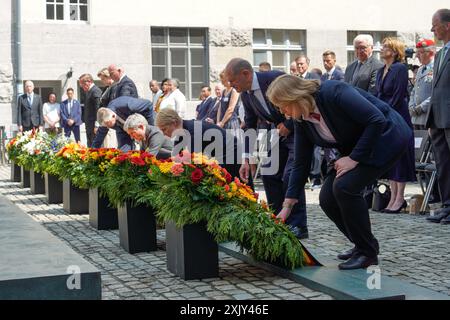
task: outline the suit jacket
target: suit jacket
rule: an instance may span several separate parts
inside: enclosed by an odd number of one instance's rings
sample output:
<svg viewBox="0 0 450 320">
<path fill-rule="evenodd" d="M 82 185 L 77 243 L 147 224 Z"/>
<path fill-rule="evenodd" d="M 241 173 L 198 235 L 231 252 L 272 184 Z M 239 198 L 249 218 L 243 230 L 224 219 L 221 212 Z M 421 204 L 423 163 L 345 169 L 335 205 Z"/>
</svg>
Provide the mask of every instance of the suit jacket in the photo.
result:
<svg viewBox="0 0 450 320">
<path fill-rule="evenodd" d="M 213 108 L 215 104 L 215 100 L 211 97 L 209 97 L 203 101 L 197 106 L 196 110 L 198 114 L 196 120 L 203 120 L 207 118 L 211 110 L 211 108 Z"/>
<path fill-rule="evenodd" d="M 179 151 L 179 146 L 185 146 L 190 152 L 203 153 L 209 157 L 215 157 L 220 164 L 225 164 L 228 157 L 237 163 L 238 153 L 240 146 L 238 140 L 234 136 L 218 126 L 204 121 L 190 120 L 183 120 L 183 129 L 190 135 L 190 139 L 184 140 L 186 139 L 182 135 L 178 136 L 175 146 L 181 143 L 174 151 Z M 219 149 L 214 149 L 211 145 L 216 141 L 218 147 L 223 151 L 218 153 Z M 209 133 L 213 134 L 213 138 L 210 140 L 207 138 Z M 201 139 L 202 144 L 199 144 L 197 139 Z"/>
<path fill-rule="evenodd" d="M 173 149 L 173 142 L 167 137 L 156 127 L 151 125 L 147 125 L 145 133 L 145 141 L 140 142 L 141 150 L 144 150 L 149 153 L 154 155 L 158 158 L 163 158 L 165 159 L 170 157 Z"/>
<path fill-rule="evenodd" d="M 81 115 L 82 116 L 80 101 L 73 99 L 72 107 L 69 115 L 68 110 L 68 100 L 64 100 L 60 105 L 61 121 L 61 126 L 64 128 L 70 128 L 67 123 L 68 120 L 71 119 L 75 122 L 73 126 L 80 126 L 82 123 Z"/>
<path fill-rule="evenodd" d="M 127 96 L 123 96 L 113 100 L 109 103 L 108 108 L 115 112 L 118 117 L 125 121 L 132 114 L 139 113 L 145 117 L 150 125 L 154 124 L 152 101 L 144 99 L 139 99 Z M 130 150 L 133 144 L 132 140 L 123 129 L 123 123 L 118 119 L 113 129 L 115 129 L 119 148 L 124 151 Z M 107 127 L 101 126 L 98 130 L 93 142 L 92 148 L 100 148 L 109 130 Z"/>
<path fill-rule="evenodd" d="M 326 73 L 323 74 L 320 79 L 323 83 L 323 81 L 331 80 L 344 81 L 344 72 L 341 70 L 337 68 L 336 67 L 332 74 L 330 79 L 327 78 Z"/>
<path fill-rule="evenodd" d="M 36 127 L 44 125 L 43 110 L 43 105 L 41 97 L 37 94 L 34 94 L 32 103 L 30 105 L 27 98 L 27 94 L 24 94 L 18 97 L 18 115 L 17 122 L 18 126 L 29 127 Z"/>
<path fill-rule="evenodd" d="M 100 107 L 107 107 L 110 101 L 113 100 L 116 84 L 112 84 L 111 86 L 106 88 L 103 92 L 100 101 Z"/>
<path fill-rule="evenodd" d="M 95 85 L 86 93 L 86 98 L 84 106 L 84 119 L 83 119 L 87 127 L 94 127 L 95 122 L 97 118 L 97 112 L 100 106 L 101 96 L 102 98 L 102 92 L 100 88 Z"/>
<path fill-rule="evenodd" d="M 427 128 L 433 127 L 441 129 L 450 128 L 450 53 L 450 49 L 448 49 L 445 57 L 443 57 L 438 53 L 435 59 L 434 68 L 433 85 L 432 83 L 433 88 L 431 98 L 431 104 L 428 112 L 426 124 Z M 444 59 L 440 68 L 439 67 L 441 59 Z"/>
<path fill-rule="evenodd" d="M 431 102 L 431 97 L 433 78 L 433 63 L 431 63 L 425 72 L 423 71 L 425 66 L 422 66 L 418 69 L 415 82 L 414 87 L 411 93 L 408 107 L 410 109 L 418 106 L 421 113 L 420 115 L 415 115 L 411 117 L 412 123 L 416 125 L 426 125 L 426 120 L 428 112 L 429 107 Z"/>
<path fill-rule="evenodd" d="M 331 80 L 323 83 L 315 96 L 315 100 L 320 113 L 337 143 L 329 143 L 323 140 L 316 130 L 313 124 L 307 121 L 294 121 L 295 139 L 295 157 L 288 190 L 286 198 L 297 198 L 300 191 L 304 187 L 310 171 L 314 145 L 325 147 L 337 148 L 342 157 L 347 156 L 360 163 L 377 167 L 382 167 L 388 163 L 405 150 L 413 133 L 405 120 L 386 103 L 361 89 L 353 87 L 343 82 Z"/>
<path fill-rule="evenodd" d="M 353 80 L 353 75 L 357 66 L 359 60 L 356 60 L 353 62 L 346 68 L 344 78 L 345 82 L 369 92 L 373 94 L 375 93 L 375 89 L 376 77 L 377 72 L 384 64 L 372 55 L 360 68 L 357 76 Z"/>
<path fill-rule="evenodd" d="M 136 98 L 139 98 L 136 86 L 134 82 L 129 78 L 125 75 L 121 80 L 121 81 L 117 83 L 115 88 L 114 91 L 113 99 L 124 96 L 128 96 Z"/>
</svg>

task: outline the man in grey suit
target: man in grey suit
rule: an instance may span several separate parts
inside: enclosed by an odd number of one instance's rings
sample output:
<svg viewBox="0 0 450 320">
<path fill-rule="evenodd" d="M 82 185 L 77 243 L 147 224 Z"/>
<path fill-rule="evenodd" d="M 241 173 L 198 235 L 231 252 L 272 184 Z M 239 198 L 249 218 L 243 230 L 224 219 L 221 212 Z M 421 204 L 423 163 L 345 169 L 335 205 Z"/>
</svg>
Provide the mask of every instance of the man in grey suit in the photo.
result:
<svg viewBox="0 0 450 320">
<path fill-rule="evenodd" d="M 129 116 L 126 121 L 124 125 L 124 131 L 126 131 L 132 139 L 136 140 L 140 145 L 141 150 L 145 150 L 147 152 L 154 155 L 159 159 L 166 159 L 170 157 L 173 149 L 173 142 L 161 132 L 159 128 L 149 124 L 146 118 L 140 114 L 135 113 Z"/>
<path fill-rule="evenodd" d="M 410 95 L 409 110 L 414 128 L 418 130 L 424 130 L 425 128 L 427 114 L 431 100 L 431 96 L 433 76 L 433 71 L 434 59 L 436 48 L 433 40 L 429 39 L 423 39 L 416 44 L 416 54 L 422 66 L 418 70 L 416 75 L 414 87 Z"/>
<path fill-rule="evenodd" d="M 361 34 L 354 38 L 353 42 L 357 59 L 348 66 L 345 72 L 344 81 L 356 87 L 360 88 L 373 94 L 375 93 L 375 85 L 377 72 L 384 64 L 373 56 L 373 37 L 368 34 Z"/>
<path fill-rule="evenodd" d="M 437 53 L 434 65 L 434 74 L 432 87 L 431 104 L 428 113 L 426 125 L 430 130 L 432 143 L 434 151 L 439 186 L 441 191 L 442 209 L 436 211 L 434 216 L 426 218 L 433 222 L 440 222 L 444 224 L 450 224 L 450 89 L 450 9 L 440 9 L 432 16 L 432 26 L 431 30 L 437 39 L 443 41 L 444 47 Z"/>
<path fill-rule="evenodd" d="M 40 128 L 41 130 L 44 124 L 43 111 L 43 106 L 41 97 L 33 92 L 34 88 L 34 85 L 32 81 L 25 81 L 25 94 L 21 95 L 18 100 L 18 113 L 17 124 L 20 132 L 28 131 L 34 128 L 36 129 Z"/>
<path fill-rule="evenodd" d="M 102 95 L 101 89 L 96 86 L 93 79 L 92 75 L 88 74 L 83 74 L 79 79 L 80 85 L 82 89 L 86 93 L 86 97 L 84 105 L 84 120 L 86 132 L 87 140 L 87 146 L 91 148 L 97 130 L 95 125 L 97 114 L 97 110 L 99 109 Z"/>
</svg>

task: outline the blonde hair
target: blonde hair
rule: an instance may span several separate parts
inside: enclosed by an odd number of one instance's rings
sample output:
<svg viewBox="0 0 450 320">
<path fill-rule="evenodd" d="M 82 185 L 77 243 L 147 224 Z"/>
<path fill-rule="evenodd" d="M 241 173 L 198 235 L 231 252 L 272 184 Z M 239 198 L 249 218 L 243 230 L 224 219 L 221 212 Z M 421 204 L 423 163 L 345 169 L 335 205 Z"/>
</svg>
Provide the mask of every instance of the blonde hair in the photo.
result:
<svg viewBox="0 0 450 320">
<path fill-rule="evenodd" d="M 174 109 L 170 108 L 165 108 L 161 110 L 160 110 L 156 118 L 156 125 L 159 127 L 163 127 L 174 124 L 180 124 L 182 121 L 181 117 L 178 114 Z"/>
<path fill-rule="evenodd" d="M 102 68 L 97 74 L 97 77 L 101 78 L 101 76 L 108 78 L 110 78 L 110 74 L 108 68 L 104 67 L 106 68 Z"/>
<path fill-rule="evenodd" d="M 387 46 L 389 48 L 396 53 L 395 60 L 396 61 L 400 62 L 404 62 L 405 60 L 405 50 L 406 44 L 401 41 L 397 38 L 392 37 L 388 37 L 384 39 L 383 38 L 382 44 Z"/>
<path fill-rule="evenodd" d="M 286 74 L 279 77 L 272 82 L 267 91 L 267 97 L 274 105 L 279 106 L 295 105 L 306 108 L 309 112 L 313 112 L 316 106 L 315 100 L 313 96 L 320 86 L 320 81 L 316 80 L 305 80 L 296 76 L 288 75 Z"/>
</svg>

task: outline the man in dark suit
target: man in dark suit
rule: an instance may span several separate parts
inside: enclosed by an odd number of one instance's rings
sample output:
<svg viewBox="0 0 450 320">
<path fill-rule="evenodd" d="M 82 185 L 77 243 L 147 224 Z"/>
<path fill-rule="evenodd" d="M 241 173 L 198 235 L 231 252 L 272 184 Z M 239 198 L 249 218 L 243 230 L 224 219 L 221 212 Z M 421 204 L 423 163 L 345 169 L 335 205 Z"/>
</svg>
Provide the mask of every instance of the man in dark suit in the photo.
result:
<svg viewBox="0 0 450 320">
<path fill-rule="evenodd" d="M 307 56 L 303 55 L 299 55 L 295 60 L 297 64 L 299 76 L 304 79 L 309 80 L 320 80 L 320 75 L 316 74 L 318 73 L 308 72 L 308 71 L 310 63 L 310 59 Z"/>
<path fill-rule="evenodd" d="M 73 131 L 75 139 L 77 142 L 81 141 L 80 134 L 80 126 L 82 123 L 82 118 L 81 106 L 79 102 L 74 97 L 74 91 L 72 88 L 68 88 L 66 91 L 68 99 L 64 100 L 60 105 L 61 125 L 64 130 L 64 135 L 69 138 Z"/>
<path fill-rule="evenodd" d="M 139 98 L 137 89 L 135 84 L 125 73 L 123 68 L 113 64 L 108 67 L 111 79 L 112 78 L 116 84 L 113 95 L 112 99 L 124 96 L 130 96 L 135 98 Z"/>
<path fill-rule="evenodd" d="M 87 140 L 87 146 L 91 148 L 96 132 L 96 125 L 95 125 L 97 110 L 99 109 L 101 101 L 102 93 L 101 89 L 96 86 L 93 79 L 92 75 L 88 74 L 83 74 L 79 79 L 81 89 L 86 93 L 86 97 L 84 105 L 84 120 L 86 132 Z"/>
<path fill-rule="evenodd" d="M 354 40 L 354 46 L 357 59 L 346 68 L 344 81 L 352 85 L 374 94 L 376 93 L 375 85 L 377 72 L 384 64 L 373 56 L 373 36 L 366 34 L 359 34 Z"/>
<path fill-rule="evenodd" d="M 444 224 L 450 224 L 450 89 L 450 9 L 440 9 L 432 17 L 432 30 L 436 38 L 443 41 L 444 46 L 436 55 L 434 64 L 431 103 L 427 117 L 426 127 L 430 129 L 432 143 L 434 151 L 439 186 L 441 193 L 442 209 L 438 210 L 433 217 L 427 217 L 428 220 L 434 222 L 440 222 Z"/>
<path fill-rule="evenodd" d="M 321 79 L 322 83 L 323 82 L 327 80 L 331 80 L 344 81 L 344 73 L 340 68 L 336 66 L 336 55 L 332 50 L 328 50 L 323 53 L 323 64 L 326 71 L 322 76 Z"/>
<path fill-rule="evenodd" d="M 258 125 L 258 120 L 265 123 L 273 130 L 278 130 L 280 138 L 278 145 L 278 151 L 275 155 L 270 152 L 270 163 L 266 163 L 262 165 L 261 174 L 269 205 L 278 213 L 282 208 L 282 204 L 286 191 L 294 157 L 293 122 L 285 118 L 274 105 L 269 102 L 266 95 L 267 89 L 272 82 L 283 73 L 279 71 L 274 71 L 259 73 L 254 72 L 251 64 L 246 60 L 235 58 L 230 61 L 225 70 L 225 75 L 230 83 L 237 91 L 241 93 L 241 97 L 245 111 L 245 124 L 246 130 L 256 130 Z M 308 238 L 305 198 L 305 193 L 303 189 L 299 196 L 299 204 L 294 207 L 293 212 L 286 223 L 290 225 L 294 234 L 299 238 Z M 249 158 L 252 153 L 253 147 L 245 138 L 245 149 L 244 162 L 241 167 L 240 177 L 245 181 L 249 176 Z M 278 165 L 275 173 L 264 173 L 265 168 L 274 167 Z M 278 155 L 278 164 L 275 163 Z"/>
<path fill-rule="evenodd" d="M 92 145 L 93 148 L 100 148 L 110 128 L 115 129 L 118 143 L 118 148 L 124 151 L 132 150 L 134 146 L 132 139 L 123 129 L 125 122 L 130 115 L 138 113 L 145 117 L 150 125 L 154 125 L 153 109 L 151 101 L 144 99 L 139 99 L 127 96 L 123 96 L 113 100 L 109 103 L 107 108 L 99 108 L 97 115 L 97 121 L 100 125 L 96 136 Z"/>
<path fill-rule="evenodd" d="M 214 99 L 211 96 L 211 89 L 208 85 L 204 85 L 201 90 L 201 95 L 203 99 L 203 101 L 197 106 L 196 111 L 197 117 L 196 115 L 196 120 L 205 120 L 211 112 L 211 108 L 213 108 L 215 103 Z"/>
<path fill-rule="evenodd" d="M 18 116 L 17 120 L 18 128 L 20 132 L 28 131 L 32 129 L 42 129 L 44 124 L 43 111 L 43 106 L 41 97 L 33 92 L 34 88 L 34 85 L 32 81 L 25 81 L 25 94 L 21 95 L 18 100 Z"/>
</svg>

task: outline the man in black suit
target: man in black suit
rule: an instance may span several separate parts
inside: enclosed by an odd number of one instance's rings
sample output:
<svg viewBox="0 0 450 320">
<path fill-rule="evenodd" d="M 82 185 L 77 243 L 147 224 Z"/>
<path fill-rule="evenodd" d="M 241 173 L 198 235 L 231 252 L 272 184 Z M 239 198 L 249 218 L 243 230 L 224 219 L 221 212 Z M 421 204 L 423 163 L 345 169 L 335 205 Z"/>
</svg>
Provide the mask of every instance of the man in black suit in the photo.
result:
<svg viewBox="0 0 450 320">
<path fill-rule="evenodd" d="M 101 89 L 96 86 L 93 79 L 92 75 L 88 74 L 84 74 L 79 78 L 80 86 L 85 93 L 86 93 L 86 97 L 84 105 L 84 120 L 86 132 L 87 140 L 87 146 L 91 147 L 96 133 L 96 129 L 95 122 L 96 122 L 97 110 L 99 109 L 101 100 L 102 93 Z"/>
<path fill-rule="evenodd" d="M 240 93 L 245 112 L 245 130 L 256 130 L 258 126 L 258 121 L 267 125 L 269 130 L 268 134 L 269 138 L 272 132 L 278 131 L 279 141 L 275 150 L 275 145 L 270 144 L 271 148 L 269 155 L 270 161 L 264 163 L 261 167 L 261 174 L 269 205 L 278 213 L 282 209 L 282 205 L 287 188 L 294 157 L 293 121 L 285 118 L 273 104 L 269 102 L 266 92 L 270 84 L 283 73 L 279 71 L 259 72 L 254 72 L 251 64 L 246 60 L 235 58 L 230 61 L 225 70 L 225 76 L 232 86 Z M 295 206 L 292 213 L 286 223 L 291 226 L 292 230 L 296 237 L 301 239 L 308 238 L 307 219 L 306 215 L 305 194 L 304 190 L 299 195 L 299 204 Z M 248 140 L 244 138 L 245 158 L 240 171 L 241 178 L 245 181 L 249 178 L 249 159 L 252 154 L 253 147 Z M 276 169 L 275 172 L 269 172 L 269 168 Z M 274 135 L 272 141 L 275 141 L 278 137 Z"/>
<path fill-rule="evenodd" d="M 312 72 L 308 72 L 309 67 L 310 63 L 310 59 L 306 56 L 304 55 L 300 55 L 294 60 L 297 64 L 299 76 L 304 79 L 309 80 L 320 80 L 320 75 L 317 74 Z"/>
<path fill-rule="evenodd" d="M 359 34 L 353 41 L 357 59 L 348 66 L 345 72 L 344 81 L 356 87 L 360 88 L 373 94 L 375 93 L 375 85 L 377 72 L 384 64 L 373 56 L 373 37 L 368 34 Z"/>
<path fill-rule="evenodd" d="M 21 95 L 18 100 L 18 116 L 17 121 L 18 127 L 20 132 L 28 131 L 34 128 L 36 129 L 40 128 L 41 130 L 44 124 L 43 111 L 43 106 L 41 97 L 33 92 L 34 88 L 34 85 L 32 81 L 25 81 L 25 94 Z"/>
<path fill-rule="evenodd" d="M 450 25 L 450 9 L 440 9 L 432 17 L 432 31 L 437 39 L 443 41 L 444 46 L 436 55 L 434 64 L 431 100 L 431 104 L 428 110 L 426 127 L 430 129 L 432 143 L 434 151 L 439 186 L 441 194 L 442 208 L 436 212 L 434 216 L 426 218 L 430 221 L 445 224 L 450 224 L 450 122 Z"/>
<path fill-rule="evenodd" d="M 201 92 L 202 102 L 197 106 L 196 111 L 197 117 L 196 115 L 196 120 L 204 120 L 207 118 L 215 104 L 215 100 L 211 97 L 211 89 L 208 85 L 204 85 L 201 90 Z"/>
<path fill-rule="evenodd" d="M 112 78 L 116 84 L 113 95 L 112 99 L 124 96 L 130 96 L 135 98 L 139 98 L 137 89 L 135 84 L 125 73 L 123 68 L 119 66 L 113 64 L 108 67 L 111 79 Z"/>
</svg>

